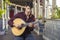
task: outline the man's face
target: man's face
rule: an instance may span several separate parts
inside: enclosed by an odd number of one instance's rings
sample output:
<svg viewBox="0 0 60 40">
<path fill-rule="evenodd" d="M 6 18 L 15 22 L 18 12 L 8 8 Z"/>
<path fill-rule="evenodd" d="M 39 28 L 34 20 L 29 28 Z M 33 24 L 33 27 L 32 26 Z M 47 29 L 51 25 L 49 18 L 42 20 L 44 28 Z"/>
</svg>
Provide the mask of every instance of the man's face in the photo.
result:
<svg viewBox="0 0 60 40">
<path fill-rule="evenodd" d="M 25 10 L 27 13 L 27 15 L 30 15 L 31 10 L 29 6 L 27 6 L 26 5 Z"/>
</svg>

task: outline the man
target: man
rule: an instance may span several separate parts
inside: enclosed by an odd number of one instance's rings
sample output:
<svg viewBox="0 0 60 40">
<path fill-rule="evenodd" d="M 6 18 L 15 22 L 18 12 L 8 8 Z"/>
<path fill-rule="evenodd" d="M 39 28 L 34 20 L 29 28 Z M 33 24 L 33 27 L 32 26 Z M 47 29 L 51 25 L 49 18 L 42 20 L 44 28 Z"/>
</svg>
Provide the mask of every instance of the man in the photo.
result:
<svg viewBox="0 0 60 40">
<path fill-rule="evenodd" d="M 29 27 L 28 25 L 24 33 L 20 36 L 15 36 L 14 40 L 35 40 L 32 34 L 31 33 L 32 30 L 33 32 L 34 26 L 31 22 L 34 22 L 35 20 L 35 18 L 33 14 L 32 16 L 31 9 L 32 8 L 30 4 L 26 4 L 25 7 L 24 12 L 21 12 L 17 14 L 12 18 L 8 21 L 8 23 L 11 27 L 16 26 L 18 25 L 13 25 L 13 20 L 17 18 L 19 18 L 23 19 L 26 23 L 30 23 Z"/>
</svg>

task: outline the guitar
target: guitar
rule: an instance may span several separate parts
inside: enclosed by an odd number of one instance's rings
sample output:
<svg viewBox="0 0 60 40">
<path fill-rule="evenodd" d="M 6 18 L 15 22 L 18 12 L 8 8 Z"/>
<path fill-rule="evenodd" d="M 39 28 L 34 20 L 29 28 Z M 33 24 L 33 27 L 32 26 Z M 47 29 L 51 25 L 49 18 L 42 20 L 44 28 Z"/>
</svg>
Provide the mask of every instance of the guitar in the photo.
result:
<svg viewBox="0 0 60 40">
<path fill-rule="evenodd" d="M 15 26 L 11 28 L 13 35 L 17 36 L 21 36 L 24 32 L 28 24 L 29 26 L 29 23 L 27 23 L 21 19 L 19 18 L 17 18 L 13 21 L 14 25 L 18 25 L 18 29 L 16 26 Z M 38 23 L 39 21 L 35 22 L 31 22 L 34 24 Z M 21 26 L 19 26 L 20 24 L 24 24 Z"/>
</svg>

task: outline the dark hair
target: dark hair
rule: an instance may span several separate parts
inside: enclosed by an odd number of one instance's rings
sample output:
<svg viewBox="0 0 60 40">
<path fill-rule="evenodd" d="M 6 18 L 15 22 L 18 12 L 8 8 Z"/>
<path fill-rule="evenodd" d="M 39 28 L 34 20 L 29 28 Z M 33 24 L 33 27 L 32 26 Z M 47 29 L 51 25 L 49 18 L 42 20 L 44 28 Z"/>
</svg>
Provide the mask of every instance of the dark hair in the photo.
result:
<svg viewBox="0 0 60 40">
<path fill-rule="evenodd" d="M 25 2 L 25 6 L 30 6 L 28 7 L 33 8 L 33 3 L 31 2 Z"/>
<path fill-rule="evenodd" d="M 33 3 L 31 2 L 25 2 L 25 5 L 23 6 L 29 6 L 31 10 L 32 7 L 33 9 Z M 23 8 L 23 11 L 25 11 L 25 8 Z"/>
</svg>

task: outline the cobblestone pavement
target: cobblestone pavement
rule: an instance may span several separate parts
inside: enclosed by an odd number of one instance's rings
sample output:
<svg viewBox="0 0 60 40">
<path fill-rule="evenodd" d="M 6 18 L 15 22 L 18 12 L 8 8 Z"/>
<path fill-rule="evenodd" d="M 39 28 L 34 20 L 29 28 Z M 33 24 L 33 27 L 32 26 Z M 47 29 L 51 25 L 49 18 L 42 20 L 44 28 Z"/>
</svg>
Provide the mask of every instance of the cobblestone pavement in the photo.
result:
<svg viewBox="0 0 60 40">
<path fill-rule="evenodd" d="M 45 25 L 45 30 L 44 35 L 48 38 L 50 39 L 48 40 L 60 40 L 60 21 L 58 20 L 47 20 L 46 24 Z"/>
</svg>

